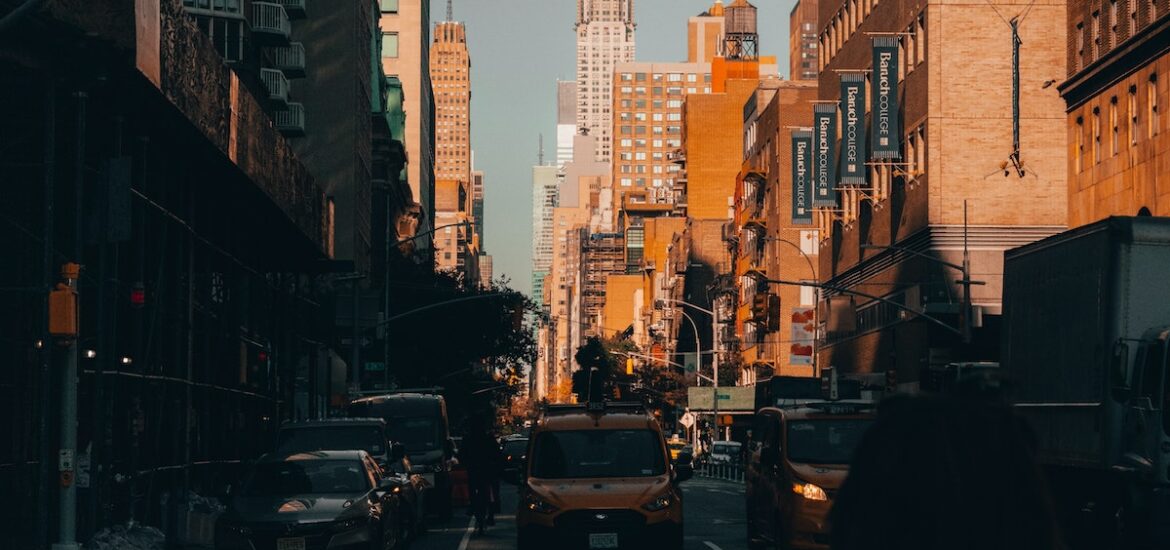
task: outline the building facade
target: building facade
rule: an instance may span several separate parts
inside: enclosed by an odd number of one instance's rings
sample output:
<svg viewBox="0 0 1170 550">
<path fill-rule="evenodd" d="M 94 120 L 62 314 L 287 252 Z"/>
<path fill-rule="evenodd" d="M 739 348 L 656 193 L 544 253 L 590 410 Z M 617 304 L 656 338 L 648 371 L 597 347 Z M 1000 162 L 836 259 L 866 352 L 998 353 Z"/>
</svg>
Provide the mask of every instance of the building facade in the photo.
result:
<svg viewBox="0 0 1170 550">
<path fill-rule="evenodd" d="M 793 170 L 791 151 L 792 138 L 795 128 L 811 124 L 813 103 L 817 97 L 816 82 L 775 81 L 763 83 L 745 105 L 743 164 L 736 180 L 735 215 L 724 235 L 731 253 L 736 296 L 735 327 L 740 338 L 739 351 L 741 359 L 740 383 L 750 384 L 771 374 L 813 376 L 816 293 L 815 287 L 761 285 L 761 278 L 815 282 L 819 239 L 811 217 L 806 218 L 793 207 L 793 194 L 807 186 Z"/>
<path fill-rule="evenodd" d="M 570 81 L 557 81 L 557 117 L 556 140 L 556 164 L 559 169 L 567 162 L 571 161 L 573 157 L 573 146 L 574 136 L 578 133 L 577 110 L 577 83 Z"/>
<path fill-rule="evenodd" d="M 532 192 L 533 196 L 532 213 L 532 297 L 539 301 L 543 295 L 543 286 L 552 264 L 553 244 L 552 232 L 553 226 L 553 210 L 558 206 L 558 168 L 554 166 L 534 166 L 532 170 Z"/>
<path fill-rule="evenodd" d="M 819 281 L 847 291 L 825 290 L 819 314 L 822 332 L 817 361 L 821 368 L 833 366 L 848 372 L 895 372 L 899 384 L 913 389 L 934 367 L 961 360 L 997 360 L 1003 251 L 1061 231 L 1067 219 L 1066 127 L 1059 95 L 1044 83 L 1065 67 L 1065 5 L 1022 2 L 958 5 L 935 2 L 849 0 L 820 3 L 820 74 L 813 149 L 815 199 L 825 199 L 817 213 L 820 234 Z M 836 163 L 823 159 L 834 153 L 838 106 L 845 135 L 869 137 L 868 142 L 841 145 L 853 155 L 854 180 L 838 177 Z M 951 266 L 962 266 L 979 285 L 962 285 L 962 271 Z M 862 84 L 867 93 L 855 93 Z"/>
<path fill-rule="evenodd" d="M 789 79 L 794 80 L 816 80 L 819 68 L 818 55 L 818 2 L 828 0 L 798 0 L 789 14 L 789 60 L 790 66 Z"/>
<path fill-rule="evenodd" d="M 419 228 L 420 234 L 434 227 L 435 209 L 435 112 L 434 95 L 430 73 L 431 21 L 429 0 L 380 0 L 382 41 L 381 58 L 385 75 L 396 78 L 402 83 L 404 109 L 406 114 L 404 135 L 408 161 L 406 179 L 412 191 L 414 201 L 420 204 L 421 216 Z M 422 250 L 428 251 L 432 248 L 429 239 L 418 239 L 415 244 Z"/>
<path fill-rule="evenodd" d="M 1110 2 L 1080 0 L 1068 3 L 1066 80 L 1058 87 L 1068 108 L 1068 127 L 1069 227 L 1078 227 L 1112 215 L 1170 215 L 1170 142 L 1167 110 L 1170 66 L 1170 6 L 1163 0 L 1122 0 Z"/>
<path fill-rule="evenodd" d="M 470 104 L 471 100 L 470 57 L 467 45 L 466 26 L 462 22 L 444 21 L 436 24 L 430 51 L 430 77 L 434 92 L 435 112 L 435 178 L 441 179 L 470 182 L 472 169 Z"/>
<path fill-rule="evenodd" d="M 617 63 L 634 61 L 635 52 L 634 0 L 577 0 L 577 8 L 575 29 L 577 34 L 576 82 L 577 86 L 577 128 L 597 138 L 596 157 L 598 161 L 608 161 L 611 157 L 612 87 L 614 68 Z"/>
</svg>

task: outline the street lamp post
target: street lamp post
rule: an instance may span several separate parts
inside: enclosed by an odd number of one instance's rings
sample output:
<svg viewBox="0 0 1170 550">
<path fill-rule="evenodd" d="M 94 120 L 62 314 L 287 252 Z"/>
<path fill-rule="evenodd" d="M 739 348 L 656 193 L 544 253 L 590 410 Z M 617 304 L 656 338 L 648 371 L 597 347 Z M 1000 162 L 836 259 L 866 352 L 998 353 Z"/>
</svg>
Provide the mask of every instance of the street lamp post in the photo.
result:
<svg viewBox="0 0 1170 550">
<path fill-rule="evenodd" d="M 712 442 L 718 435 L 718 389 L 719 385 L 718 374 L 718 364 L 719 360 L 717 346 L 716 348 L 718 325 L 717 316 L 714 310 L 704 308 L 686 301 L 669 298 L 664 298 L 659 300 L 666 303 L 676 303 L 684 305 L 706 313 L 711 317 L 712 327 L 712 377 L 713 399 L 712 407 L 713 419 L 712 427 L 713 433 Z M 697 330 L 696 324 L 696 352 L 699 356 L 699 361 L 701 365 L 701 355 L 698 343 Z"/>
<path fill-rule="evenodd" d="M 814 376 L 819 376 L 820 374 L 817 368 L 818 362 L 818 346 L 817 333 L 819 329 L 819 314 L 817 304 L 813 303 L 813 322 L 814 330 L 812 346 L 812 364 Z M 805 260 L 808 265 L 811 274 L 814 281 L 819 281 L 816 269 L 813 262 L 807 253 L 805 253 L 801 246 L 787 239 L 780 237 L 772 236 L 765 239 L 777 242 L 781 242 L 793 247 Z"/>
</svg>

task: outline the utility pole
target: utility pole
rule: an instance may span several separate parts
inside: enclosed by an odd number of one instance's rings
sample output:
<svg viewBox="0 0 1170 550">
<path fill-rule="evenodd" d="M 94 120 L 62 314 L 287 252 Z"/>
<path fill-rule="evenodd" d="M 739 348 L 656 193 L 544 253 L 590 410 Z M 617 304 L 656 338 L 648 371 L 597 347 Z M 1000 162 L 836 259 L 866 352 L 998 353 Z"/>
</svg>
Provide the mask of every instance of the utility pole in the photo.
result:
<svg viewBox="0 0 1170 550">
<path fill-rule="evenodd" d="M 60 444 L 58 460 L 58 469 L 60 476 L 59 520 L 58 540 L 53 546 L 53 550 L 78 550 L 80 547 L 76 539 L 76 487 L 74 470 L 77 444 L 78 382 L 78 340 L 76 336 L 61 341 L 67 346 L 61 379 L 61 391 Z M 83 202 L 87 112 L 86 111 L 88 94 L 82 90 L 74 93 L 76 108 L 74 167 L 75 230 L 73 248 L 73 257 L 80 262 L 83 246 Z M 76 264 L 66 264 L 62 274 L 68 286 L 76 296 L 80 267 Z"/>
</svg>

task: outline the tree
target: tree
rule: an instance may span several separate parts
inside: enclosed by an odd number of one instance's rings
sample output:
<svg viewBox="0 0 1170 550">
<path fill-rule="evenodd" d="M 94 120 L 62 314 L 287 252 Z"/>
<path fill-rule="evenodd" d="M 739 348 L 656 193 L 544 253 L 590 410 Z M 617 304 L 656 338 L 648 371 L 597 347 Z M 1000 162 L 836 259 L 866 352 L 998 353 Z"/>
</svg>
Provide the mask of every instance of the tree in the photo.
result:
<svg viewBox="0 0 1170 550">
<path fill-rule="evenodd" d="M 507 406 L 523 387 L 525 367 L 534 363 L 536 354 L 534 332 L 523 319 L 539 309 L 526 296 L 510 288 L 506 279 L 495 280 L 487 288 L 469 287 L 451 273 L 433 273 L 428 267 L 400 264 L 392 272 L 390 310 L 387 326 L 390 348 L 389 367 L 396 386 L 400 388 L 442 387 L 452 425 L 459 429 L 468 417 L 490 415 Z"/>
</svg>

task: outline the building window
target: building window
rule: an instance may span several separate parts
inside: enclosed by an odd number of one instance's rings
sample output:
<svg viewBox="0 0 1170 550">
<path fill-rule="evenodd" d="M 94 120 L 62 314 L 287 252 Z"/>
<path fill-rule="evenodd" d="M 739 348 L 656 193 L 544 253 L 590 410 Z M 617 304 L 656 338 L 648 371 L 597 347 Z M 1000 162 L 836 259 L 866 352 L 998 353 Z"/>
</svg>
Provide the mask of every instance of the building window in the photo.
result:
<svg viewBox="0 0 1170 550">
<path fill-rule="evenodd" d="M 1095 10 L 1092 14 L 1091 29 L 1091 37 L 1094 47 L 1094 59 L 1100 58 L 1101 53 L 1101 40 L 1100 17 L 1100 12 Z"/>
<path fill-rule="evenodd" d="M 1077 60 L 1076 67 L 1078 70 L 1084 68 L 1085 64 L 1084 59 L 1085 31 L 1083 22 L 1077 22 L 1075 29 L 1076 50 Z"/>
<path fill-rule="evenodd" d="M 1110 152 L 1111 156 L 1119 154 L 1119 129 L 1118 106 L 1118 99 L 1116 96 L 1112 96 L 1110 103 L 1110 112 L 1109 112 L 1111 131 L 1111 148 Z"/>
<path fill-rule="evenodd" d="M 1119 26 L 1119 20 L 1117 0 L 1110 0 L 1109 13 L 1111 29 L 1110 43 L 1110 47 L 1115 46 L 1118 40 Z"/>
<path fill-rule="evenodd" d="M 380 8 L 383 13 L 397 13 L 399 10 L 399 0 L 380 0 Z"/>
<path fill-rule="evenodd" d="M 1093 155 L 1094 163 L 1099 163 L 1101 160 L 1101 150 L 1102 146 L 1101 139 L 1101 124 L 1100 107 L 1094 107 L 1092 111 Z"/>
<path fill-rule="evenodd" d="M 1084 151 L 1085 145 L 1084 134 L 1085 130 L 1083 117 L 1077 117 L 1075 130 L 1076 134 L 1075 167 L 1077 173 L 1083 172 L 1084 168 Z"/>
<path fill-rule="evenodd" d="M 1158 134 L 1160 123 L 1160 116 L 1158 99 L 1157 78 L 1157 74 L 1151 74 L 1147 82 L 1147 92 L 1148 114 L 1147 120 L 1148 134 L 1151 138 Z"/>
<path fill-rule="evenodd" d="M 927 53 L 926 42 L 927 35 L 926 30 L 926 25 L 925 12 L 923 12 L 918 15 L 918 27 L 917 40 L 916 40 L 918 49 L 917 62 L 921 63 L 925 62 Z"/>
<path fill-rule="evenodd" d="M 397 58 L 399 55 L 399 36 L 397 32 L 385 32 L 382 37 L 382 49 L 381 54 L 382 58 Z"/>
<path fill-rule="evenodd" d="M 1128 131 L 1129 141 L 1131 146 L 1136 145 L 1138 137 L 1139 116 L 1138 112 L 1137 91 L 1136 85 L 1131 85 L 1129 88 L 1128 102 L 1127 107 L 1129 118 Z"/>
</svg>

